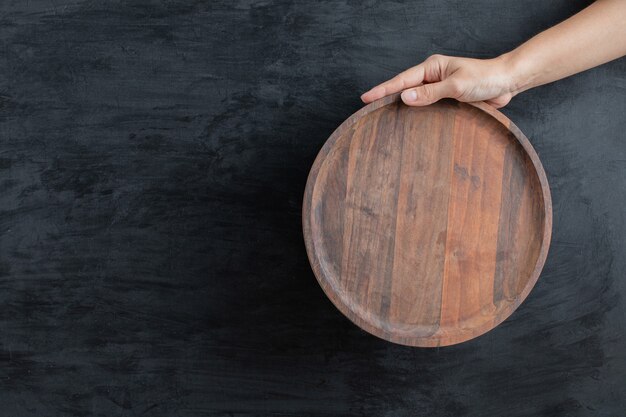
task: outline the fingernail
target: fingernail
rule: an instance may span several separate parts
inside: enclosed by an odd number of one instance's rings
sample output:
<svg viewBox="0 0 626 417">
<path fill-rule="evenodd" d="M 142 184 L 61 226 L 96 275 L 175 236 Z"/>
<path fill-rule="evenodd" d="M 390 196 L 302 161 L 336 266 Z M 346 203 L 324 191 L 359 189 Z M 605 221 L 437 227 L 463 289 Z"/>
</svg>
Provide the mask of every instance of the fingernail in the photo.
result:
<svg viewBox="0 0 626 417">
<path fill-rule="evenodd" d="M 408 91 L 404 91 L 401 95 L 402 100 L 406 102 L 412 102 L 417 100 L 417 94 L 415 90 L 406 90 Z"/>
</svg>

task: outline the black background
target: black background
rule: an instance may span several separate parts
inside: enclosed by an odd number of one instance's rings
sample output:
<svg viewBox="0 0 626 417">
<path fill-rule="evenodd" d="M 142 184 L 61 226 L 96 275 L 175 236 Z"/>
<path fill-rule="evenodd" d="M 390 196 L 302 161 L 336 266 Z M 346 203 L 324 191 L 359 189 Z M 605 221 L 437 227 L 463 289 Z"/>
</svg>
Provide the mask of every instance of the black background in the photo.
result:
<svg viewBox="0 0 626 417">
<path fill-rule="evenodd" d="M 623 59 L 516 97 L 504 112 L 527 134 L 545 164 L 554 200 L 554 237 L 544 273 L 526 302 L 504 324 L 478 339 L 449 348 L 419 349 L 394 345 L 364 333 L 341 315 L 324 296 L 308 265 L 301 233 L 301 200 L 309 167 L 325 139 L 349 115 L 360 107 L 359 94 L 433 53 L 488 57 L 504 52 L 587 5 L 582 1 L 273 1 L 116 1 L 2 0 L 0 12 L 0 414 L 8 416 L 200 416 L 611 416 L 626 416 L 626 241 L 626 119 L 625 115 L 626 63 Z"/>
</svg>

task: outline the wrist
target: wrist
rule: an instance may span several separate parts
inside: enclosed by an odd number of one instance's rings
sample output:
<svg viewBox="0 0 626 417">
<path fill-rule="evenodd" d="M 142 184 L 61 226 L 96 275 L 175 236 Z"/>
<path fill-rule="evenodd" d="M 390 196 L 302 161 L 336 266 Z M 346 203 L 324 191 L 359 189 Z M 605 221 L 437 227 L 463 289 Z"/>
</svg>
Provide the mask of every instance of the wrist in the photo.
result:
<svg viewBox="0 0 626 417">
<path fill-rule="evenodd" d="M 495 58 L 501 68 L 504 77 L 510 93 L 514 96 L 533 87 L 533 80 L 535 77 L 528 61 L 520 54 L 515 50 L 512 51 Z"/>
</svg>

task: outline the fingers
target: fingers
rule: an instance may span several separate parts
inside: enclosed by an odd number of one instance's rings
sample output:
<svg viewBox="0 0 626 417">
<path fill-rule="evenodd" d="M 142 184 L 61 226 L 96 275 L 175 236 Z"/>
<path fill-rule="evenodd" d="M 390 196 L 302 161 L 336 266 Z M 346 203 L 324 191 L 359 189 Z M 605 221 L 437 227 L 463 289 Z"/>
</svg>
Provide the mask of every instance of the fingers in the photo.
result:
<svg viewBox="0 0 626 417">
<path fill-rule="evenodd" d="M 503 107 L 507 105 L 509 103 L 513 96 L 511 93 L 509 93 L 495 98 L 484 101 L 488 104 L 489 104 L 498 109 Z"/>
<path fill-rule="evenodd" d="M 504 107 L 504 104 L 497 100 L 486 100 L 485 103 L 486 103 L 497 109 Z"/>
<path fill-rule="evenodd" d="M 423 85 L 416 88 L 412 88 L 405 91 L 400 95 L 404 103 L 410 106 L 423 106 L 431 104 L 443 98 L 455 98 L 458 92 L 458 89 L 453 80 L 449 79 L 444 80 L 444 81 Z"/>
<path fill-rule="evenodd" d="M 416 86 L 422 83 L 424 79 L 424 62 L 403 72 L 391 79 L 373 88 L 361 96 L 362 101 L 365 103 L 369 103 L 378 99 L 404 90 L 408 88 Z"/>
</svg>

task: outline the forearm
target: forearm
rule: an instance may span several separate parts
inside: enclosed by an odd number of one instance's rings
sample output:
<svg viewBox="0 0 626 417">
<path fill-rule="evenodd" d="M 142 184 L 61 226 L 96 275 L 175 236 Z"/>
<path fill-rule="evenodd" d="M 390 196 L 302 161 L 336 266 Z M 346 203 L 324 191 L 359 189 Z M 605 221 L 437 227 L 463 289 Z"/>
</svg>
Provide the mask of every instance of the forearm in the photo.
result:
<svg viewBox="0 0 626 417">
<path fill-rule="evenodd" d="M 509 53 L 502 55 L 498 60 L 502 61 L 507 68 L 512 78 L 512 93 L 516 94 L 534 87 L 555 81 L 626 55 L 626 0 L 598 0 L 587 8 L 563 22 L 539 34 Z"/>
<path fill-rule="evenodd" d="M 403 102 L 411 106 L 423 106 L 431 104 L 442 98 L 452 98 L 465 102 L 485 101 L 497 108 L 504 106 L 517 94 L 528 89 L 555 81 L 626 55 L 626 0 L 598 0 L 587 8 L 563 22 L 539 34 L 512 51 L 492 59 L 476 59 L 437 55 L 432 55 L 428 59 L 364 93 L 361 97 L 365 104 L 400 91 Z"/>
</svg>

